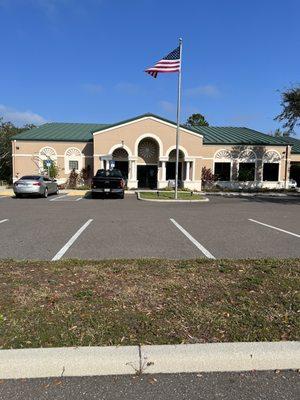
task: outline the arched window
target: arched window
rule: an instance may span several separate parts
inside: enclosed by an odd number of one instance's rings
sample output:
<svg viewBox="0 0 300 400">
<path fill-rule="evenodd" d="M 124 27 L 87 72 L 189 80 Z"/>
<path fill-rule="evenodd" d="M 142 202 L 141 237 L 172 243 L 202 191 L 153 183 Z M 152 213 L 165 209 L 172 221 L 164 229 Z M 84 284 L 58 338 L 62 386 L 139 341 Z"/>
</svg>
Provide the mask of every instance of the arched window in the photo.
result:
<svg viewBox="0 0 300 400">
<path fill-rule="evenodd" d="M 77 173 L 78 172 L 82 169 L 82 155 L 81 151 L 77 148 L 73 147 L 71 147 L 66 150 L 65 155 L 65 173 L 68 174 L 74 169 Z"/>
<path fill-rule="evenodd" d="M 156 164 L 158 163 L 159 155 L 159 145 L 156 140 L 150 137 L 149 138 L 145 138 L 141 140 L 138 146 L 138 157 L 146 164 Z"/>
<path fill-rule="evenodd" d="M 221 181 L 230 181 L 232 176 L 232 171 L 233 157 L 232 153 L 228 150 L 226 149 L 222 149 L 217 152 L 214 157 L 214 170 L 213 172 L 217 179 Z"/>
<path fill-rule="evenodd" d="M 281 157 L 279 153 L 277 151 L 273 150 L 268 150 L 263 156 L 263 181 L 269 181 L 278 182 L 280 178 L 279 179 L 280 173 L 280 163 Z"/>
<path fill-rule="evenodd" d="M 254 151 L 250 149 L 242 150 L 238 157 L 238 180 L 241 181 L 255 181 L 256 177 L 257 159 L 256 155 Z"/>
<path fill-rule="evenodd" d="M 47 171 L 49 162 L 52 163 L 57 161 L 57 154 L 55 150 L 51 147 L 45 147 L 39 150 L 39 169 L 41 174 L 43 171 Z"/>
</svg>

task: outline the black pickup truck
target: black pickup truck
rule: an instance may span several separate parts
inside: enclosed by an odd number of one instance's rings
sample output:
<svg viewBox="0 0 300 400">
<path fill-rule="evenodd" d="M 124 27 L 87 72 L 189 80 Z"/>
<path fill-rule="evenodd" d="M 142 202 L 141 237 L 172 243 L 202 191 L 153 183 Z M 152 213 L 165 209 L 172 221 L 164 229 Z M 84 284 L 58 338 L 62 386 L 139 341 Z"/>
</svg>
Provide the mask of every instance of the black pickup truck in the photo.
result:
<svg viewBox="0 0 300 400">
<path fill-rule="evenodd" d="M 108 170 L 100 169 L 92 179 L 91 185 L 92 195 L 93 199 L 101 194 L 107 194 L 116 195 L 122 199 L 124 198 L 125 181 L 120 170 L 116 169 Z"/>
</svg>

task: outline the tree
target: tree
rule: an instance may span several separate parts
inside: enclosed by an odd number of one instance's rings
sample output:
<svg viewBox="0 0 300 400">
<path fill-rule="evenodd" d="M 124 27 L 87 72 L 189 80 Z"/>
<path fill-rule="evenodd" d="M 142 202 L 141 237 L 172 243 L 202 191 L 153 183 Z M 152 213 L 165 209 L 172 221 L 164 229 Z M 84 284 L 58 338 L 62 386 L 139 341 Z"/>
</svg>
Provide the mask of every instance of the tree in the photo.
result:
<svg viewBox="0 0 300 400">
<path fill-rule="evenodd" d="M 216 176 L 213 174 L 211 169 L 204 166 L 203 168 L 202 166 L 201 176 L 202 182 L 204 187 L 210 187 L 212 186 L 214 181 L 216 180 Z"/>
<path fill-rule="evenodd" d="M 285 121 L 283 127 L 287 129 L 290 133 L 293 133 L 295 126 L 300 126 L 300 86 L 291 88 L 281 93 L 282 100 L 280 105 L 283 107 L 283 111 L 279 115 L 275 117 L 275 120 L 281 121 Z"/>
<path fill-rule="evenodd" d="M 280 128 L 278 128 L 273 132 L 271 132 L 271 135 L 275 137 L 282 137 L 283 135 L 283 133 Z"/>
<path fill-rule="evenodd" d="M 191 128 L 196 127 L 205 126 L 209 126 L 209 123 L 208 123 L 203 115 L 199 113 L 194 113 L 188 118 L 186 122 L 186 126 Z"/>
<path fill-rule="evenodd" d="M 52 161 L 50 166 L 49 169 L 49 178 L 55 178 L 57 177 L 59 173 L 59 169 L 57 165 L 54 161 Z"/>
<path fill-rule="evenodd" d="M 4 122 L 2 117 L 0 119 L 0 180 L 11 181 L 12 177 L 12 151 L 11 138 L 15 135 L 25 130 L 31 129 L 35 127 L 35 125 L 25 125 L 22 127 L 16 127 L 13 123 L 9 122 Z"/>
</svg>

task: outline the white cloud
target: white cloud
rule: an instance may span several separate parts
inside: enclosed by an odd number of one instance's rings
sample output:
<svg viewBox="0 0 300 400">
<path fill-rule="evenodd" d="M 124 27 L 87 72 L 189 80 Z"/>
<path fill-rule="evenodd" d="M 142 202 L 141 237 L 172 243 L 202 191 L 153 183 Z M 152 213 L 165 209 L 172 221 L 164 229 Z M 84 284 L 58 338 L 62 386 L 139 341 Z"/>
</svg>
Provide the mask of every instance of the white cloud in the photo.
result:
<svg viewBox="0 0 300 400">
<path fill-rule="evenodd" d="M 0 104 L 0 117 L 3 117 L 4 121 L 9 121 L 15 124 L 20 126 L 26 124 L 31 124 L 40 125 L 46 122 L 46 119 L 40 115 L 31 111 L 20 111 L 10 107 L 5 106 Z"/>
<path fill-rule="evenodd" d="M 120 82 L 116 84 L 115 87 L 116 90 L 122 92 L 126 94 L 135 94 L 139 92 L 139 86 L 133 83 L 127 82 Z"/>
<path fill-rule="evenodd" d="M 98 94 L 102 92 L 103 92 L 103 86 L 99 84 L 92 84 L 88 83 L 90 84 L 83 84 L 82 87 L 86 92 L 93 94 Z"/>
<path fill-rule="evenodd" d="M 219 89 L 214 85 L 211 85 L 207 84 L 209 85 L 198 86 L 188 89 L 185 90 L 185 94 L 188 96 L 195 96 L 202 95 L 210 97 L 217 97 L 221 94 Z"/>
<path fill-rule="evenodd" d="M 176 111 L 176 106 L 175 104 L 168 101 L 162 100 L 163 101 L 159 101 L 159 104 L 163 111 L 170 113 L 172 113 Z"/>
</svg>

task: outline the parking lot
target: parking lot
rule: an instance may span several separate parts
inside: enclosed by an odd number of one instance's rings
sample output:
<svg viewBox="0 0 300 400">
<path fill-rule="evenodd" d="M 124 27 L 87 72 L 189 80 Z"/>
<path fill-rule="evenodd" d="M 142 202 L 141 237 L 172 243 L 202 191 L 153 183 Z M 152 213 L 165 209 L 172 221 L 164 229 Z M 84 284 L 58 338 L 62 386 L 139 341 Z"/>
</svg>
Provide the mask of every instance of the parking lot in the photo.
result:
<svg viewBox="0 0 300 400">
<path fill-rule="evenodd" d="M 95 259 L 128 258 L 159 258 L 184 259 L 200 257 L 222 258 L 300 257 L 300 197 L 267 197 L 223 198 L 211 196 L 208 203 L 191 203 L 175 204 L 151 203 L 138 201 L 134 195 L 127 195 L 124 200 L 114 199 L 87 199 L 77 196 L 60 195 L 47 197 L 49 199 L 33 198 L 18 199 L 0 196 L 0 258 L 56 260 L 66 258 Z"/>
</svg>

